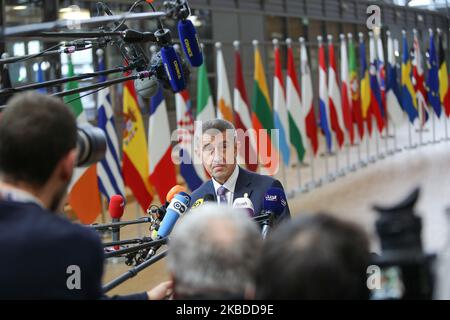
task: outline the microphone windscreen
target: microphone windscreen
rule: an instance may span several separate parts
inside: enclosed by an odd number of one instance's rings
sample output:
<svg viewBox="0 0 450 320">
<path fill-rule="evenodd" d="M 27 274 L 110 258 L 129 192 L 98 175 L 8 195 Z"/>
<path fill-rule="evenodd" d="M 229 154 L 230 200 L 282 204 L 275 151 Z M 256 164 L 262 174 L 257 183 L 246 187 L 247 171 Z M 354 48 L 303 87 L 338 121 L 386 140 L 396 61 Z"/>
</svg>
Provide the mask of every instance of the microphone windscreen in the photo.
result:
<svg viewBox="0 0 450 320">
<path fill-rule="evenodd" d="M 185 54 L 190 63 L 194 67 L 200 67 L 203 63 L 203 54 L 199 44 L 197 32 L 192 22 L 186 19 L 187 20 L 180 20 L 178 23 L 178 29 L 180 41 L 182 45 Z"/>
<path fill-rule="evenodd" d="M 173 46 L 166 46 L 161 48 L 161 55 L 165 71 L 170 83 L 172 90 L 177 93 L 185 89 L 186 85 L 183 73 L 182 66 L 181 62 Z"/>
<path fill-rule="evenodd" d="M 274 187 L 270 187 L 272 188 L 269 188 L 264 197 L 263 208 L 264 211 L 268 211 L 272 212 L 276 215 L 280 215 L 284 210 L 287 205 L 286 195 L 285 194 L 283 189 Z"/>
<path fill-rule="evenodd" d="M 236 198 L 233 203 L 233 208 L 240 209 L 242 209 L 248 212 L 249 216 L 252 217 L 254 216 L 254 206 L 251 200 L 247 197 L 242 197 L 240 198 Z"/>
<path fill-rule="evenodd" d="M 120 219 L 123 215 L 125 204 L 124 198 L 120 195 L 113 195 L 110 200 L 109 205 L 109 213 L 112 219 Z"/>
<path fill-rule="evenodd" d="M 172 200 L 169 205 L 166 213 L 162 221 L 158 230 L 158 236 L 162 238 L 167 237 L 171 232 L 176 223 L 180 216 L 184 214 L 187 210 L 190 203 L 190 197 L 181 194 L 177 194 Z"/>
<path fill-rule="evenodd" d="M 135 89 L 136 91 L 141 97 L 146 98 L 151 98 L 157 94 L 159 89 L 159 84 L 158 79 L 154 76 L 153 76 L 149 78 L 140 79 L 136 79 L 134 82 Z"/>
<path fill-rule="evenodd" d="M 176 185 L 170 189 L 166 196 L 166 200 L 167 202 L 171 202 L 171 201 L 175 195 L 181 192 L 185 192 L 187 191 L 185 187 L 180 185 Z"/>
</svg>

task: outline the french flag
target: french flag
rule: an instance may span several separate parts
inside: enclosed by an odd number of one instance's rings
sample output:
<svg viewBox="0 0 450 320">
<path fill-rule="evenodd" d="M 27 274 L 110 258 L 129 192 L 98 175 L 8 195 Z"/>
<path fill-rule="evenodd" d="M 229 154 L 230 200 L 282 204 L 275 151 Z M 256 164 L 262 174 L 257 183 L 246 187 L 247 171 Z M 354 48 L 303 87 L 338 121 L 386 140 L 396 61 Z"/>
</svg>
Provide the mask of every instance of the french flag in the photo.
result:
<svg viewBox="0 0 450 320">
<path fill-rule="evenodd" d="M 175 166 L 172 160 L 171 134 L 170 130 L 166 104 L 161 86 L 160 87 L 157 94 L 151 98 L 148 137 L 149 169 L 149 178 L 151 183 L 158 193 L 161 203 L 164 203 L 166 196 L 169 191 L 176 183 L 176 175 Z"/>
</svg>

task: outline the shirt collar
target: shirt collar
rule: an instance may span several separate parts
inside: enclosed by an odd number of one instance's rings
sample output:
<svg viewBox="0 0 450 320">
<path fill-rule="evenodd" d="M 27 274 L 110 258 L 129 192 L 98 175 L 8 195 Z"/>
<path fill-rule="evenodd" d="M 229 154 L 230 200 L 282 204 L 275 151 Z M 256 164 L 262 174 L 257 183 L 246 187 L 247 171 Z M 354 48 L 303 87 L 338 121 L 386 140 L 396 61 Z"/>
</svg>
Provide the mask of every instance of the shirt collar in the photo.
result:
<svg viewBox="0 0 450 320">
<path fill-rule="evenodd" d="M 19 189 L 14 187 L 0 182 L 0 197 L 4 199 L 4 200 L 17 202 L 28 203 L 34 203 L 38 205 L 43 208 L 45 208 L 45 207 L 41 201 L 36 197 L 30 193 L 24 190 Z"/>
<path fill-rule="evenodd" d="M 234 193 L 236 184 L 239 174 L 239 167 L 236 163 L 235 168 L 232 174 L 228 179 L 223 185 L 224 187 L 232 193 Z M 213 183 L 216 194 L 217 194 L 218 187 L 223 186 L 213 178 L 212 179 Z"/>
</svg>

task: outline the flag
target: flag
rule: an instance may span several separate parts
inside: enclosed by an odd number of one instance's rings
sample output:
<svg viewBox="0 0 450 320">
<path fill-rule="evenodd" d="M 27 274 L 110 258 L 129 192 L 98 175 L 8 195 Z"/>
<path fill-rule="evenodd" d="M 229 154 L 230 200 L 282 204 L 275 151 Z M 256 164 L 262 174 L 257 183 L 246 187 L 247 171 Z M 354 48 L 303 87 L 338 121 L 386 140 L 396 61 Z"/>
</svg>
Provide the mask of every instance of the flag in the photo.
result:
<svg viewBox="0 0 450 320">
<path fill-rule="evenodd" d="M 42 83 L 45 81 L 44 76 L 44 74 L 41 65 L 43 63 L 38 62 L 37 64 L 36 81 L 38 83 Z M 44 94 L 48 93 L 46 88 L 40 88 L 36 90 L 38 91 L 37 92 Z"/>
<path fill-rule="evenodd" d="M 361 107 L 361 103 L 358 77 L 356 59 L 356 49 L 353 41 L 353 37 L 351 33 L 349 33 L 348 36 L 349 73 L 350 81 L 349 79 L 351 95 L 350 106 L 351 106 L 353 122 L 356 123 L 360 139 L 362 139 L 364 135 L 364 126 Z"/>
<path fill-rule="evenodd" d="M 328 111 L 329 97 L 328 99 L 327 76 L 326 71 L 325 52 L 321 35 L 318 38 L 319 64 L 319 116 L 320 126 L 325 136 L 327 145 L 328 151 L 331 152 L 332 146 L 332 139 L 330 129 L 329 127 L 330 123 Z"/>
<path fill-rule="evenodd" d="M 301 95 L 297 75 L 292 46 L 292 42 L 289 38 L 287 41 L 288 45 L 288 67 L 286 85 L 286 91 L 289 122 L 289 136 L 290 142 L 295 151 L 296 158 L 296 162 L 301 163 L 303 160 L 305 153 L 305 145 L 307 134 L 306 136 L 305 124 L 306 126 L 304 108 L 301 103 Z"/>
<path fill-rule="evenodd" d="M 102 210 L 101 205 L 100 195 L 97 178 L 97 165 L 95 164 L 85 168 L 75 168 L 71 182 L 68 189 L 68 202 L 74 212 L 80 221 L 85 224 L 93 223 Z M 71 108 L 75 115 L 78 124 L 87 123 L 86 117 L 79 94 L 74 94 L 64 97 L 64 102 Z M 70 54 L 68 57 L 68 77 L 74 76 L 74 69 Z M 75 80 L 67 83 L 66 90 L 69 90 L 78 88 L 78 84 Z"/>
<path fill-rule="evenodd" d="M 163 94 L 162 86 L 160 86 L 157 94 L 151 98 L 148 134 L 149 168 L 149 176 L 150 182 L 154 187 L 159 196 L 160 202 L 165 203 L 166 196 L 172 187 L 177 184 L 175 167 L 171 157 L 172 156 L 171 135 L 166 103 Z"/>
<path fill-rule="evenodd" d="M 426 100 L 427 94 L 425 87 L 424 71 L 422 62 L 423 62 L 416 30 L 414 28 L 414 40 L 413 44 L 414 52 L 413 68 L 414 88 L 416 96 L 420 123 L 421 126 L 425 126 L 424 125 L 428 119 L 427 104 Z"/>
<path fill-rule="evenodd" d="M 192 149 L 194 134 L 194 123 L 190 96 L 188 91 L 186 89 L 175 95 L 177 121 L 178 141 L 178 154 L 180 158 L 180 173 L 191 191 L 197 190 L 206 178 L 203 168 L 200 164 L 197 163 L 197 159 L 201 159 L 198 154 L 192 154 Z"/>
<path fill-rule="evenodd" d="M 278 169 L 279 162 L 278 153 L 273 147 L 271 137 L 271 131 L 274 127 L 270 97 L 263 65 L 261 56 L 258 48 L 255 44 L 254 49 L 254 87 L 252 99 L 252 124 L 257 133 L 257 150 L 259 158 L 259 162 L 268 174 L 275 174 Z"/>
<path fill-rule="evenodd" d="M 385 124 L 384 118 L 385 118 L 383 109 L 382 104 L 382 98 L 377 76 L 377 62 L 375 46 L 375 41 L 372 32 L 369 32 L 369 45 L 370 67 L 369 73 L 370 81 L 370 90 L 371 94 L 370 99 L 371 101 L 370 106 L 372 115 L 375 117 L 378 129 L 381 134 Z"/>
<path fill-rule="evenodd" d="M 144 125 L 140 109 L 139 108 L 133 81 L 130 80 L 124 83 L 123 94 L 123 113 L 125 126 L 123 134 L 123 173 L 125 185 L 129 187 L 133 193 L 138 203 L 145 212 L 151 204 L 153 197 L 151 186 L 149 180 L 149 167 L 147 143 Z"/>
<path fill-rule="evenodd" d="M 286 105 L 286 96 L 284 87 L 281 67 L 280 54 L 278 45 L 276 43 L 274 51 L 275 66 L 274 75 L 274 92 L 273 96 L 274 100 L 274 128 L 279 130 L 279 138 L 275 145 L 277 146 L 280 153 L 282 157 L 283 162 L 287 167 L 289 165 L 290 157 L 290 149 L 288 140 L 289 138 L 289 126 L 288 113 Z"/>
<path fill-rule="evenodd" d="M 402 85 L 402 105 L 404 109 L 408 115 L 410 121 L 412 124 L 418 116 L 417 100 L 415 98 L 415 93 L 413 85 L 411 81 L 411 66 L 410 55 L 407 42 L 406 36 L 406 32 L 403 30 L 403 42 L 402 65 L 401 69 L 402 71 L 401 81 Z"/>
<path fill-rule="evenodd" d="M 354 142 L 354 130 L 352 113 L 351 106 L 351 95 L 349 77 L 348 57 L 347 52 L 347 46 L 344 34 L 341 34 L 340 52 L 341 72 L 341 88 L 342 110 L 344 119 L 345 127 L 347 131 L 349 137 L 349 141 L 353 146 Z"/>
<path fill-rule="evenodd" d="M 251 171 L 256 171 L 258 164 L 256 149 L 257 143 L 252 124 L 251 114 L 244 80 L 241 60 L 241 56 L 239 50 L 239 43 L 235 43 L 235 69 L 236 67 L 235 76 L 234 101 L 234 121 L 236 129 L 238 133 L 238 138 L 241 143 L 238 147 L 238 155 L 241 160 L 239 162 L 245 162 L 247 168 Z M 245 133 L 243 135 L 239 134 L 239 132 Z"/>
<path fill-rule="evenodd" d="M 405 115 L 401 106 L 401 98 L 397 80 L 397 67 L 393 40 L 391 36 L 389 31 L 387 34 L 387 74 L 386 97 L 386 107 L 389 118 L 396 127 L 402 124 L 405 118 Z"/>
<path fill-rule="evenodd" d="M 386 101 L 386 72 L 385 67 L 384 52 L 382 39 L 380 34 L 376 34 L 376 63 L 377 77 L 379 85 L 381 98 L 381 109 L 383 116 L 383 120 L 385 125 L 387 124 Z"/>
<path fill-rule="evenodd" d="M 221 42 L 216 43 L 217 53 L 217 98 L 218 118 L 227 120 L 233 123 L 233 111 L 227 73 L 222 50 Z"/>
<path fill-rule="evenodd" d="M 362 33 L 359 34 L 360 41 L 359 45 L 360 55 L 360 70 L 361 74 L 360 79 L 360 90 L 361 108 L 362 118 L 366 121 L 369 137 L 372 132 L 371 107 L 371 89 L 368 70 L 367 66 L 366 53 L 365 45 Z"/>
<path fill-rule="evenodd" d="M 124 183 L 122 174 L 120 158 L 119 140 L 116 127 L 109 88 L 108 87 L 99 91 L 97 95 L 98 121 L 98 127 L 104 131 L 107 143 L 105 158 L 100 161 L 97 165 L 97 171 L 98 183 L 100 191 L 107 199 L 108 203 L 113 195 L 119 194 L 125 197 Z M 99 57 L 99 71 L 104 71 L 105 67 L 103 57 Z M 106 81 L 106 75 L 99 78 L 100 83 Z"/>
<path fill-rule="evenodd" d="M 442 33 L 438 31 L 438 37 L 439 45 L 438 49 L 439 69 L 438 73 L 439 81 L 439 91 L 441 104 L 445 112 L 445 114 L 448 118 L 450 115 L 450 98 L 448 80 L 448 72 L 446 60 L 445 53 L 443 45 L 443 40 Z"/>
<path fill-rule="evenodd" d="M 344 131 L 345 128 L 340 91 L 339 86 L 337 80 L 337 71 L 335 59 L 334 48 L 332 41 L 332 36 L 328 35 L 329 66 L 328 69 L 328 80 L 329 102 L 329 109 L 330 121 L 331 127 L 335 133 L 335 134 L 339 148 L 341 148 L 345 140 Z"/>
<path fill-rule="evenodd" d="M 313 102 L 313 89 L 310 69 L 308 59 L 308 55 L 306 47 L 304 38 L 300 38 L 301 47 L 300 48 L 301 72 L 301 88 L 302 92 L 301 97 L 302 99 L 301 104 L 304 109 L 305 119 L 306 135 L 305 135 L 301 137 L 305 137 L 304 143 L 306 140 L 306 136 L 309 138 L 309 142 L 312 149 L 314 155 L 316 155 L 319 147 L 318 142 L 317 129 L 317 125 L 314 107 Z M 300 95 L 300 89 L 299 92 Z"/>
<path fill-rule="evenodd" d="M 198 70 L 197 89 L 197 108 L 196 121 L 205 121 L 214 119 L 215 117 L 214 105 L 209 83 L 207 69 L 205 60 Z"/>
<path fill-rule="evenodd" d="M 428 90 L 427 93 L 428 101 L 430 105 L 433 109 L 439 119 L 442 111 L 441 104 L 439 96 L 439 81 L 437 59 L 436 54 L 436 50 L 434 42 L 434 36 L 432 30 L 430 30 L 430 40 L 428 60 L 429 74 L 428 72 L 427 85 Z"/>
</svg>

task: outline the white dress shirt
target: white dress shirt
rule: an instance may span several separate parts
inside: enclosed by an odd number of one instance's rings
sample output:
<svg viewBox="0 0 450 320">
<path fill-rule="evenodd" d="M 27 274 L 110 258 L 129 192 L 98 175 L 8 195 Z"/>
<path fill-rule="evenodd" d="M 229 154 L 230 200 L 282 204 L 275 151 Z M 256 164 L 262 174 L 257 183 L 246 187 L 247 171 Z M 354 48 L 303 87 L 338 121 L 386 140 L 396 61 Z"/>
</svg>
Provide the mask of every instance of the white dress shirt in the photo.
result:
<svg viewBox="0 0 450 320">
<path fill-rule="evenodd" d="M 239 172 L 239 166 L 236 164 L 235 168 L 232 174 L 228 179 L 223 185 L 228 191 L 227 190 L 226 195 L 227 201 L 229 206 L 232 206 L 233 202 L 233 195 L 235 190 L 235 186 L 238 178 Z M 218 188 L 222 186 L 222 185 L 213 178 L 212 179 L 213 183 L 216 194 L 217 199 L 217 203 L 220 204 L 220 200 L 218 194 L 217 195 Z"/>
</svg>

